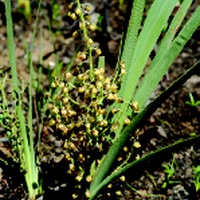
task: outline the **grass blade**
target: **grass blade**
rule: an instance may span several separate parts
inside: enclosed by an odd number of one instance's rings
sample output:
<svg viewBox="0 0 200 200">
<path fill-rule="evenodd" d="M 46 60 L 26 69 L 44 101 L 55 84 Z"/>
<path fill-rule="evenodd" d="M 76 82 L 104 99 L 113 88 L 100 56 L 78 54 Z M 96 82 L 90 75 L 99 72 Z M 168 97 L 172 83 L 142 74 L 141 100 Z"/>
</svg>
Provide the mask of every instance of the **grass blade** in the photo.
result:
<svg viewBox="0 0 200 200">
<path fill-rule="evenodd" d="M 150 9 L 141 32 L 139 36 L 135 47 L 134 54 L 130 57 L 127 59 L 131 59 L 131 66 L 127 73 L 123 79 L 121 87 L 123 88 L 119 90 L 119 95 L 125 99 L 125 101 L 130 102 L 131 99 L 136 86 L 141 75 L 144 67 L 150 54 L 150 53 L 153 49 L 157 40 L 161 33 L 161 32 L 166 24 L 169 17 L 173 9 L 177 2 L 177 0 L 171 0 L 165 1 L 155 0 Z M 131 87 L 126 87 L 127 85 L 131 85 Z"/>
<path fill-rule="evenodd" d="M 136 45 L 137 37 L 138 39 L 139 28 L 140 30 L 143 14 L 143 12 L 145 4 L 145 0 L 136 0 L 134 1 L 133 2 L 133 9 L 132 9 L 128 27 L 125 39 L 124 46 L 122 45 L 123 48 L 121 60 L 124 61 L 126 66 L 127 70 L 129 69 L 131 63 L 131 59 L 130 59 L 132 56 Z"/>
<path fill-rule="evenodd" d="M 134 132 L 141 124 L 144 124 L 145 120 L 147 120 L 159 106 L 162 103 L 176 90 L 183 84 L 184 84 L 187 79 L 191 77 L 198 69 L 200 65 L 200 62 L 192 67 L 188 70 L 182 75 L 169 87 L 163 92 L 152 102 L 142 110 L 139 114 L 134 117 L 129 125 L 124 129 L 120 135 L 115 141 L 104 158 L 102 160 L 94 178 L 91 184 L 90 189 L 91 194 L 95 191 L 98 186 L 106 176 L 111 167 L 115 160 L 118 154 L 123 147 L 125 142 L 128 138 L 130 134 Z"/>
<path fill-rule="evenodd" d="M 113 117 L 113 121 L 118 123 L 119 127 L 116 133 L 116 138 L 118 137 L 124 123 L 124 119 L 128 114 L 128 106 L 127 102 L 131 102 L 134 92 L 147 61 L 151 51 L 152 51 L 163 29 L 166 25 L 167 21 L 175 6 L 178 0 L 171 0 L 165 1 L 155 0 L 150 9 L 141 32 L 140 33 L 137 40 L 136 45 L 134 48 L 133 56 L 126 58 L 130 60 L 130 69 L 129 66 L 125 76 L 123 77 L 122 82 L 120 89 L 118 93 L 119 96 L 124 99 L 124 103 L 120 104 L 115 103 L 114 107 L 115 106 L 121 111 Z"/>
<path fill-rule="evenodd" d="M 151 162 L 159 157 L 159 156 L 166 155 L 166 153 L 170 152 L 171 153 L 173 151 L 181 149 L 179 148 L 184 148 L 194 143 L 194 142 L 196 143 L 200 142 L 200 136 L 196 136 L 194 137 L 193 137 L 178 141 L 170 145 L 169 145 L 157 150 L 150 153 L 149 153 L 138 160 L 136 160 L 119 169 L 115 171 L 110 175 L 103 180 L 91 194 L 90 199 L 91 200 L 93 200 L 101 189 L 107 185 L 114 179 L 121 176 L 122 175 L 127 171 L 130 169 L 138 167 L 144 165 L 147 161 L 151 161 Z"/>
<path fill-rule="evenodd" d="M 169 67 L 181 51 L 186 43 L 191 37 L 194 32 L 200 24 L 200 6 L 199 6 L 180 32 L 178 35 L 172 42 L 169 46 L 169 48 L 165 51 L 161 49 L 163 53 L 163 54 L 154 60 L 156 61 L 152 63 L 146 75 L 143 79 L 139 87 L 134 96 L 133 101 L 138 101 L 141 108 L 142 109 L 153 91 L 162 77 L 166 72 Z"/>
</svg>

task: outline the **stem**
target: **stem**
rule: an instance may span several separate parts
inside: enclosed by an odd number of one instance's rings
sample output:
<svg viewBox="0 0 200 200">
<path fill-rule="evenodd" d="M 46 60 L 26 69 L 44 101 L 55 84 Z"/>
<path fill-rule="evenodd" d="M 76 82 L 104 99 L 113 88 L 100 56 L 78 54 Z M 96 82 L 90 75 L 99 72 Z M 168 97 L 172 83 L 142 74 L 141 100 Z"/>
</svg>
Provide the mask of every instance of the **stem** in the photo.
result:
<svg viewBox="0 0 200 200">
<path fill-rule="evenodd" d="M 88 51 L 89 56 L 89 60 L 90 74 L 90 78 L 92 81 L 93 77 L 93 68 L 92 53 L 92 49 L 90 44 L 88 44 L 88 41 L 89 37 L 87 32 L 86 23 L 83 13 L 80 1 L 78 0 L 76 0 L 78 10 L 79 8 L 80 10 L 81 11 L 79 15 L 81 23 L 83 23 L 83 27 L 82 32 L 83 30 L 83 36 L 85 40 Z"/>
</svg>

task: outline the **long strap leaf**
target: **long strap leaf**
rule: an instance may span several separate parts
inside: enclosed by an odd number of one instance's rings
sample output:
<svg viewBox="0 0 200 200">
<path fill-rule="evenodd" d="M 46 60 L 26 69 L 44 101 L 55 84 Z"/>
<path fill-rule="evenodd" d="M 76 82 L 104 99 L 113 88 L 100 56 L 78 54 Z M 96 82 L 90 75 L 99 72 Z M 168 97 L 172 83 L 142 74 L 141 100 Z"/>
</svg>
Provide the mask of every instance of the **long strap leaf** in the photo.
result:
<svg viewBox="0 0 200 200">
<path fill-rule="evenodd" d="M 131 62 L 131 58 L 133 54 L 138 36 L 139 30 L 141 28 L 141 24 L 143 15 L 143 12 L 145 4 L 145 0 L 137 0 L 133 1 L 133 7 L 132 9 L 128 27 L 123 48 L 121 60 L 125 62 L 126 69 L 128 70 L 130 66 Z"/>
<path fill-rule="evenodd" d="M 150 54 L 150 53 L 154 47 L 157 40 L 161 32 L 166 24 L 169 17 L 174 7 L 177 2 L 177 0 L 171 0 L 165 1 L 155 0 L 150 9 L 148 14 L 141 32 L 139 36 L 135 47 L 134 54 L 130 57 L 127 59 L 131 59 L 131 66 L 129 70 L 128 69 L 127 74 L 123 79 L 120 91 L 119 90 L 119 95 L 123 97 L 126 101 L 130 102 L 131 99 L 133 94 L 134 88 L 135 88 L 142 73 L 144 67 Z M 131 86 L 132 87 L 127 87 L 127 86 Z"/>
<path fill-rule="evenodd" d="M 131 47 L 134 48 L 133 56 L 127 57 L 127 59 L 131 60 L 130 65 L 126 74 L 123 78 L 121 86 L 118 95 L 124 99 L 124 103 L 115 106 L 119 108 L 120 112 L 114 116 L 113 122 L 117 120 L 119 124 L 119 128 L 116 132 L 116 139 L 120 132 L 124 122 L 124 114 L 125 116 L 128 108 L 127 102 L 131 102 L 131 100 L 139 79 L 142 73 L 150 53 L 154 47 L 158 38 L 167 22 L 168 19 L 173 9 L 177 2 L 177 0 L 169 0 L 167 1 L 155 0 L 150 9 L 141 32 L 138 37 L 135 47 Z M 126 49 L 126 46 L 123 47 Z"/>
<path fill-rule="evenodd" d="M 91 184 L 90 189 L 91 195 L 95 191 L 98 186 L 106 176 L 117 156 L 123 147 L 126 141 L 131 133 L 134 133 L 138 127 L 144 123 L 144 121 L 148 119 L 151 115 L 159 106 L 162 103 L 176 90 L 189 78 L 199 69 L 200 65 L 200 62 L 192 67 L 188 70 L 169 87 L 163 92 L 152 102 L 146 107 L 137 115 L 133 118 L 130 124 L 124 129 L 120 135 L 115 141 L 106 155 L 102 160 L 101 163 Z"/>
<path fill-rule="evenodd" d="M 162 46 L 161 48 L 162 56 L 161 54 L 157 55 L 155 59 L 152 63 L 146 75 L 143 79 L 135 94 L 133 98 L 133 101 L 135 101 L 139 102 L 140 107 L 143 108 L 149 97 L 154 90 L 156 86 L 166 72 L 169 67 L 181 51 L 186 43 L 191 37 L 194 32 L 200 25 L 200 6 L 199 6 L 180 32 L 176 38 L 175 38 L 171 44 L 167 44 Z M 166 50 L 162 49 L 165 48 Z M 148 88 L 148 90 L 145 89 Z"/>
<path fill-rule="evenodd" d="M 176 150 L 190 145 L 194 143 L 199 143 L 200 141 L 200 136 L 195 136 L 197 137 L 187 138 L 188 139 L 178 141 L 170 145 L 164 147 L 153 152 L 149 153 L 138 160 L 136 160 L 128 164 L 122 168 L 114 171 L 113 173 L 103 180 L 91 194 L 90 199 L 91 200 L 95 198 L 98 193 L 103 187 L 107 185 L 114 179 L 118 177 L 119 177 L 130 169 L 132 169 L 132 168 L 144 165 L 146 161 L 152 161 L 159 157 L 159 156 L 164 155 L 168 152 L 171 152 Z"/>
</svg>

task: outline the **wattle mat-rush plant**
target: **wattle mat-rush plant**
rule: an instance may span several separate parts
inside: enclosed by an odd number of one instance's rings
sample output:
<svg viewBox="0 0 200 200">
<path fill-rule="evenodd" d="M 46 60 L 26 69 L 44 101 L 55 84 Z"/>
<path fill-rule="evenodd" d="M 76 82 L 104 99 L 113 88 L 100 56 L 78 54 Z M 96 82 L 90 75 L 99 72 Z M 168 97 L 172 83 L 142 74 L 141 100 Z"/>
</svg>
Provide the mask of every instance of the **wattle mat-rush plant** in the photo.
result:
<svg viewBox="0 0 200 200">
<path fill-rule="evenodd" d="M 12 114 L 9 113 L 12 111 L 8 111 L 8 107 L 6 94 L 3 90 L 5 85 L 3 84 L 1 93 L 3 97 L 3 104 L 5 104 L 3 107 L 2 113 L 10 114 L 14 121 L 6 120 L 1 122 L 0 126 L 7 129 L 9 128 L 8 125 L 10 124 L 10 131 L 5 133 L 9 133 L 8 137 L 16 151 L 17 159 L 19 160 L 21 169 L 23 170 L 26 184 L 27 188 L 28 197 L 30 200 L 34 200 L 38 194 L 41 194 L 41 185 L 39 179 L 39 164 L 38 159 L 36 156 L 36 146 L 34 143 L 33 117 L 33 96 L 33 79 L 34 73 L 32 64 L 30 67 L 30 80 L 28 88 L 28 105 L 29 103 L 28 111 L 24 112 L 23 99 L 24 91 L 24 87 L 23 83 L 20 83 L 18 77 L 16 61 L 15 54 L 15 45 L 13 33 L 11 11 L 11 0 L 5 0 L 6 16 L 6 25 L 8 44 L 8 50 L 9 58 L 11 69 L 13 96 L 11 98 L 15 104 L 14 105 L 14 110 Z M 6 76 L 2 82 L 3 83 L 7 82 Z M 24 113 L 27 113 L 27 116 L 24 116 Z M 37 24 L 38 19 L 37 17 L 36 22 Z M 13 144 L 12 140 L 15 140 Z M 7 121 L 6 125 L 4 123 Z"/>
<path fill-rule="evenodd" d="M 186 43 L 200 24 L 200 6 L 197 7 L 187 22 L 183 26 L 183 21 L 188 11 L 192 4 L 192 0 L 185 0 L 181 1 L 175 0 L 155 0 L 149 8 L 146 19 L 143 20 L 143 13 L 146 2 L 143 0 L 137 0 L 133 1 L 131 14 L 127 29 L 121 42 L 121 46 L 117 64 L 115 76 L 107 76 L 106 73 L 104 57 L 100 56 L 101 51 L 90 36 L 92 31 L 95 31 L 96 25 L 90 21 L 90 6 L 87 4 L 82 4 L 77 0 L 74 3 L 69 5 L 70 12 L 67 14 L 75 20 L 79 19 L 79 29 L 73 33 L 74 38 L 81 35 L 85 45 L 80 47 L 77 57 L 80 61 L 79 65 L 60 76 L 54 77 L 51 86 L 51 92 L 46 95 L 48 102 L 47 108 L 49 111 L 49 125 L 53 127 L 57 133 L 61 133 L 65 138 L 66 158 L 69 163 L 68 173 L 69 183 L 72 187 L 70 192 L 73 199 L 96 199 L 101 196 L 101 190 L 115 179 L 120 177 L 120 181 L 124 181 L 124 173 L 131 169 L 132 170 L 148 161 L 152 160 L 166 152 L 176 150 L 191 144 L 200 140 L 200 136 L 191 137 L 184 140 L 181 139 L 175 143 L 152 152 L 134 160 L 130 159 L 131 155 L 135 148 L 140 148 L 140 143 L 136 136 L 136 132 L 155 110 L 199 68 L 200 64 L 198 63 L 189 69 L 157 97 L 148 103 L 150 97 L 165 73 L 183 48 Z M 16 112 L 19 120 L 23 149 L 25 153 L 22 162 L 27 164 L 24 168 L 29 197 L 33 200 L 39 192 L 34 189 L 39 187 L 38 179 L 33 150 L 33 141 L 26 142 L 32 137 L 26 130 L 25 121 L 22 112 L 22 107 L 20 101 L 16 106 Z M 20 92 L 18 86 L 13 35 L 11 18 L 9 18 L 10 8 L 10 1 L 6 0 L 7 16 L 8 47 L 12 72 L 13 86 L 13 90 L 16 98 L 20 98 Z M 155 56 L 143 75 L 143 72 L 150 54 L 157 43 L 158 49 Z M 99 58 L 97 66 L 93 60 L 93 56 Z M 126 146 L 128 140 L 133 144 Z M 120 195 L 119 190 L 115 194 Z"/>
</svg>

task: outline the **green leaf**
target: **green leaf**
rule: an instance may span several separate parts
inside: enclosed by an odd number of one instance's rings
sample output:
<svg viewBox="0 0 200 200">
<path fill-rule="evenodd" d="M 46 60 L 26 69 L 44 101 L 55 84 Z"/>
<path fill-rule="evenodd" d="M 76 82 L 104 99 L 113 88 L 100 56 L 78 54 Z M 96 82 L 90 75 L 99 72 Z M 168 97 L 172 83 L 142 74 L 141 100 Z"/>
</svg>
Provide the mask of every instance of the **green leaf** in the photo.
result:
<svg viewBox="0 0 200 200">
<path fill-rule="evenodd" d="M 161 49 L 161 53 L 162 51 L 164 53 L 160 56 L 156 56 L 155 61 L 152 62 L 147 72 L 134 96 L 133 101 L 138 101 L 139 103 L 140 108 L 142 109 L 149 98 L 151 94 L 155 89 L 158 83 L 166 72 L 169 67 L 181 51 L 186 43 L 191 37 L 194 32 L 200 24 L 200 7 L 198 7 L 178 35 L 171 43 L 165 46 L 167 50 L 165 51 Z"/>
<path fill-rule="evenodd" d="M 95 193 L 100 184 L 106 176 L 108 173 L 117 156 L 123 147 L 130 134 L 134 132 L 140 125 L 144 123 L 153 112 L 158 108 L 161 103 L 165 100 L 177 89 L 189 78 L 192 76 L 195 71 L 199 68 L 200 64 L 200 62 L 189 69 L 168 88 L 163 92 L 152 102 L 147 106 L 138 114 L 132 119 L 130 124 L 125 128 L 117 139 L 116 139 L 106 155 L 101 161 L 101 163 L 98 167 L 97 171 L 92 182 L 90 186 L 90 189 L 91 193 Z"/>
<path fill-rule="evenodd" d="M 130 68 L 131 60 L 130 58 L 132 57 L 136 44 L 137 38 L 138 38 L 139 28 L 140 30 L 143 14 L 143 12 L 145 4 L 145 0 L 137 0 L 133 1 L 133 7 L 132 9 L 128 27 L 125 39 L 122 53 L 121 60 L 124 61 L 127 70 Z"/>
<path fill-rule="evenodd" d="M 124 50 L 128 49 L 133 54 L 126 57 L 125 63 L 130 63 L 130 66 L 127 66 L 127 74 L 123 77 L 122 82 L 120 89 L 118 93 L 119 96 L 124 99 L 124 103 L 120 104 L 115 103 L 114 106 L 120 110 L 120 112 L 114 116 L 113 121 L 119 123 L 119 127 L 116 133 L 116 138 L 118 137 L 124 123 L 124 118 L 130 114 L 129 109 L 127 102 L 130 103 L 132 99 L 134 92 L 147 61 L 149 56 L 155 45 L 165 25 L 177 2 L 177 0 L 169 0 L 167 1 L 155 0 L 151 7 L 149 11 L 143 27 L 138 37 L 136 42 L 134 47 L 125 42 Z M 135 23 L 131 21 L 128 23 L 131 28 Z M 134 51 L 131 51 L 133 47 Z M 133 20 L 135 19 L 130 18 Z M 136 36 L 133 37 L 136 38 Z M 125 46 L 128 45 L 128 47 Z"/>
</svg>

